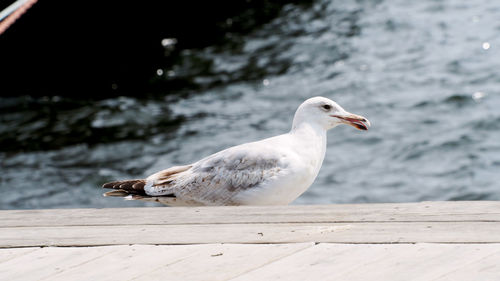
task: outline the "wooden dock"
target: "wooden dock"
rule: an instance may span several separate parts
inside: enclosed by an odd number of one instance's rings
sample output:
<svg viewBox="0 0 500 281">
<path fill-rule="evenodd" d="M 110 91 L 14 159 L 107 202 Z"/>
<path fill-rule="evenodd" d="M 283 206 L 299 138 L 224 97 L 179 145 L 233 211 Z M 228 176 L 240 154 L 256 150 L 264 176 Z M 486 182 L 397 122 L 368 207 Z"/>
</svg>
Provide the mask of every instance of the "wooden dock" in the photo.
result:
<svg viewBox="0 0 500 281">
<path fill-rule="evenodd" d="M 438 280 L 500 280 L 500 202 L 479 201 L 475 202 L 431 202 L 396 204 L 367 204 L 258 207 L 147 208 L 30 210 L 12 210 L 0 211 L 0 280 L 277 280 Z"/>
</svg>

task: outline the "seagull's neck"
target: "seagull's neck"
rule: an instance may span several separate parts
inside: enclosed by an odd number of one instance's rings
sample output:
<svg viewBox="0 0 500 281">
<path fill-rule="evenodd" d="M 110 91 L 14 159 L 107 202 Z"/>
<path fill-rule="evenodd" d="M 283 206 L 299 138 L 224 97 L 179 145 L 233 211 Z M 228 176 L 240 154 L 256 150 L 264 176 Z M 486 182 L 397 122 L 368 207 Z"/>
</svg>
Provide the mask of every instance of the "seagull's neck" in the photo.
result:
<svg viewBox="0 0 500 281">
<path fill-rule="evenodd" d="M 293 124 L 292 130 L 290 131 L 290 135 L 295 139 L 294 143 L 298 145 L 299 149 L 297 151 L 305 159 L 309 159 L 314 167 L 318 171 L 321 166 L 326 152 L 327 132 L 324 128 L 317 124 L 309 122 L 299 122 Z"/>
<path fill-rule="evenodd" d="M 318 138 L 325 139 L 326 142 L 326 131 L 324 128 L 317 124 L 310 122 L 298 122 L 293 124 L 290 134 L 291 134 L 307 138 Z"/>
</svg>

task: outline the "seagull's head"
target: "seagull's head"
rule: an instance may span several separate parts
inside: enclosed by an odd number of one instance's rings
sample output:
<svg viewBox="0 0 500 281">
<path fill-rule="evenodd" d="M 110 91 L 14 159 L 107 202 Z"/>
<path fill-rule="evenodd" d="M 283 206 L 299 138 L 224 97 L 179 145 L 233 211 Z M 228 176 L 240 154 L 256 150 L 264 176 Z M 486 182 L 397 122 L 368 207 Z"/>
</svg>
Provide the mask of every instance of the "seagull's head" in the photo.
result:
<svg viewBox="0 0 500 281">
<path fill-rule="evenodd" d="M 344 124 L 350 125 L 360 130 L 367 130 L 371 123 L 365 117 L 348 112 L 335 102 L 327 98 L 321 97 L 315 97 L 307 100 L 300 105 L 295 114 L 293 125 L 294 128 L 298 126 L 303 122 L 306 122 L 314 124 L 318 124 L 326 130 L 336 127 L 337 125 Z"/>
</svg>

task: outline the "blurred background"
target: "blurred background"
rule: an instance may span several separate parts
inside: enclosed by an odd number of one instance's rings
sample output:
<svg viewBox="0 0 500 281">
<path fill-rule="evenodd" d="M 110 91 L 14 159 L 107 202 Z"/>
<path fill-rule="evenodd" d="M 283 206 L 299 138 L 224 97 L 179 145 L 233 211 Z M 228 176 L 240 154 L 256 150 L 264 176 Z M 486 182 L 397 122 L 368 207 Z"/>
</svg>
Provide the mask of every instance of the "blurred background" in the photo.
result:
<svg viewBox="0 0 500 281">
<path fill-rule="evenodd" d="M 115 179 L 140 178 L 169 166 L 187 164 L 227 147 L 287 132 L 290 128 L 295 109 L 307 98 L 320 95 L 335 100 L 347 110 L 370 118 L 373 127 L 366 133 L 344 125 L 329 132 L 327 155 L 315 184 L 293 204 L 404 202 L 431 200 L 500 200 L 500 1 L 425 0 L 421 1 L 387 0 L 346 1 L 336 0 L 270 0 L 166 1 L 145 2 L 107 1 L 100 3 L 40 0 L 0 36 L 0 209 L 157 206 L 118 198 L 102 198 L 101 184 Z M 3 3 L 1 10 L 11 3 Z"/>
</svg>

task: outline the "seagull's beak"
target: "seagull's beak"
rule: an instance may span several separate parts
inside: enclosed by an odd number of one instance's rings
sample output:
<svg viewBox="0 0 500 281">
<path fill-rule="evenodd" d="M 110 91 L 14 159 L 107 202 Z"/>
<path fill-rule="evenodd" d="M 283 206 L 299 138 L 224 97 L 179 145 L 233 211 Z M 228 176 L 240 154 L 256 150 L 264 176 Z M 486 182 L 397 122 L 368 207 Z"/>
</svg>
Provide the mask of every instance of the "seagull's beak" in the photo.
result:
<svg viewBox="0 0 500 281">
<path fill-rule="evenodd" d="M 344 113 L 333 115 L 329 115 L 332 117 L 338 118 L 342 123 L 350 125 L 360 130 L 368 130 L 368 128 L 372 124 L 370 124 L 369 120 L 362 116 L 354 114 L 348 112 L 344 112 Z"/>
</svg>

